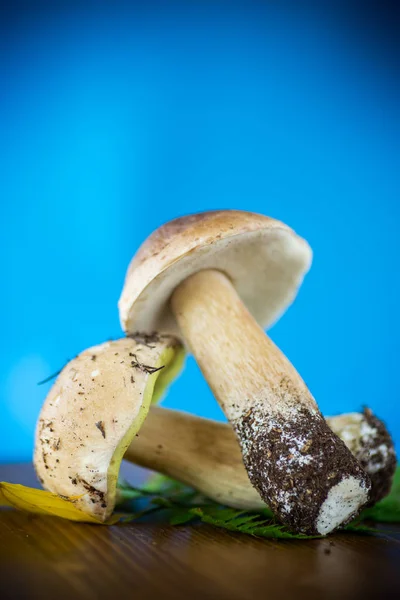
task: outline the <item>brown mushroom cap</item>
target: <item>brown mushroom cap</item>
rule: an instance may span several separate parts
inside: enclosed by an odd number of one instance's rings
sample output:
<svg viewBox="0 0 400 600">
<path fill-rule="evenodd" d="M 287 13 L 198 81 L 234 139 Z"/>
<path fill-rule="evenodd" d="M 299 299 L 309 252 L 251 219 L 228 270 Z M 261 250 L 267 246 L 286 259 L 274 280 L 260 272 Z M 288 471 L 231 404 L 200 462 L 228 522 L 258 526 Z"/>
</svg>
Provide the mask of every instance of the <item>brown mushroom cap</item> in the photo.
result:
<svg viewBox="0 0 400 600">
<path fill-rule="evenodd" d="M 232 210 L 223 210 L 201 213 L 176 219 L 157 229 L 142 245 L 130 263 L 121 297 L 119 301 L 120 319 L 124 330 L 129 333 L 140 327 L 146 331 L 159 330 L 178 333 L 177 325 L 168 304 L 172 291 L 190 275 L 204 269 L 218 269 L 229 277 L 242 300 L 259 324 L 264 327 L 272 324 L 294 299 L 304 276 L 311 264 L 312 253 L 308 243 L 282 222 L 254 213 Z"/>
<path fill-rule="evenodd" d="M 115 505 L 117 480 L 121 461 L 126 450 L 145 419 L 152 400 L 156 400 L 176 374 L 182 363 L 183 354 L 181 344 L 174 338 L 167 335 L 140 335 L 102 344 L 84 351 L 64 368 L 45 400 L 37 425 L 34 462 L 38 476 L 44 487 L 50 491 L 74 500 L 75 505 L 84 512 L 104 521 L 111 515 Z"/>
</svg>

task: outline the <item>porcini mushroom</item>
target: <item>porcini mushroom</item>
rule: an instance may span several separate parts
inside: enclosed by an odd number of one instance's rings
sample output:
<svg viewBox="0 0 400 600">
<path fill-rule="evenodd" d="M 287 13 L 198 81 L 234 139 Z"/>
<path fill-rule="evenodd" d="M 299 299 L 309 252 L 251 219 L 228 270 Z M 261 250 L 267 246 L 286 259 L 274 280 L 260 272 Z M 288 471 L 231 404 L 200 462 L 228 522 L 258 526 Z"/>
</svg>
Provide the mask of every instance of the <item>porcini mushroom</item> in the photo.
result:
<svg viewBox="0 0 400 600">
<path fill-rule="evenodd" d="M 260 327 L 269 326 L 292 301 L 311 262 L 311 251 L 306 241 L 281 222 L 256 214 L 238 211 L 215 211 L 176 219 L 155 231 L 140 248 L 130 264 L 119 304 L 121 323 L 127 335 L 136 329 L 161 330 L 181 334 L 194 355 L 215 396 L 238 436 L 246 468 L 252 484 L 282 522 L 296 532 L 326 534 L 351 519 L 369 499 L 370 479 L 346 446 L 328 427 L 307 387 L 295 369 Z"/>
<path fill-rule="evenodd" d="M 265 504 L 256 490 L 251 484 L 243 464 L 240 448 L 232 428 L 227 424 L 199 417 L 183 412 L 152 406 L 138 434 L 128 448 L 125 455 L 126 459 L 141 466 L 161 473 L 191 486 L 218 503 L 239 509 L 255 511 L 265 508 Z M 396 466 L 396 457 L 392 439 L 383 422 L 374 416 L 368 408 L 362 413 L 352 413 L 326 418 L 327 424 L 343 441 L 370 476 L 372 481 L 371 504 L 375 503 L 386 496 L 390 490 Z"/>
<path fill-rule="evenodd" d="M 131 337 L 105 343 L 88 349 L 67 364 L 51 389 L 42 408 L 37 426 L 34 457 L 34 463 L 39 479 L 46 489 L 68 499 L 73 498 L 77 508 L 100 521 L 106 521 L 114 509 L 117 491 L 116 485 L 121 461 L 126 450 L 145 419 L 151 402 L 158 399 L 166 387 L 177 374 L 182 364 L 183 350 L 177 339 L 169 335 L 150 335 L 136 334 Z"/>
</svg>

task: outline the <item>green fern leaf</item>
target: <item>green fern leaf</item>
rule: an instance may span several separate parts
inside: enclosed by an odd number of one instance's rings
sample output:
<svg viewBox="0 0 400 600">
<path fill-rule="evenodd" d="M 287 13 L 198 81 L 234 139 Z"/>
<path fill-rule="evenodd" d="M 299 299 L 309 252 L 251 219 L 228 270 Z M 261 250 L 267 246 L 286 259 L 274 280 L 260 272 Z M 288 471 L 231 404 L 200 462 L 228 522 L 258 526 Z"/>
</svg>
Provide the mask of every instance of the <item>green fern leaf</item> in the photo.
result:
<svg viewBox="0 0 400 600">
<path fill-rule="evenodd" d="M 232 531 L 260 537 L 286 539 L 311 539 L 320 537 L 322 536 L 309 536 L 302 534 L 291 534 L 284 526 L 259 519 L 257 514 L 251 515 L 246 515 L 245 522 L 242 512 L 236 510 L 236 516 L 234 515 L 235 511 L 230 510 L 228 515 L 226 511 L 215 511 L 215 509 L 209 510 L 201 508 L 193 508 L 192 512 L 199 517 L 202 522 Z M 219 513 L 223 513 L 221 516 Z"/>
<path fill-rule="evenodd" d="M 165 515 L 172 525 L 180 525 L 197 519 L 204 523 L 231 531 L 265 538 L 288 539 L 315 539 L 323 536 L 309 536 L 302 534 L 294 534 L 288 531 L 286 527 L 275 522 L 273 515 L 268 507 L 256 513 L 233 509 L 217 504 L 191 488 L 181 483 L 159 474 L 151 477 L 142 488 L 135 488 L 124 482 L 119 482 L 118 488 L 121 497 L 131 500 L 135 511 L 133 515 L 123 515 L 124 522 L 141 518 L 158 511 L 165 511 Z M 400 522 L 400 467 L 398 467 L 390 495 L 373 507 L 364 510 L 358 518 L 342 529 L 347 532 L 362 534 L 376 534 L 376 529 L 365 524 L 365 521 L 386 522 Z M 141 511 L 134 507 L 142 502 L 147 504 Z"/>
</svg>

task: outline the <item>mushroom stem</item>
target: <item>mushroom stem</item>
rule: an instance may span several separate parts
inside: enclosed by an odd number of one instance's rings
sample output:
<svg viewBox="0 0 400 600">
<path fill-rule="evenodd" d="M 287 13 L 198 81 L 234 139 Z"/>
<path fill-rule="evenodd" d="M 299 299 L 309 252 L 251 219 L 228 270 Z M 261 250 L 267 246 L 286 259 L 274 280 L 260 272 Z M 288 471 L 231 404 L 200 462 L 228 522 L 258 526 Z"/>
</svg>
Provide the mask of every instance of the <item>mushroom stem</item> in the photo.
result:
<svg viewBox="0 0 400 600">
<path fill-rule="evenodd" d="M 248 510 L 257 510 L 265 508 L 265 504 L 250 482 L 243 464 L 240 449 L 235 434 L 229 425 L 191 415 L 187 413 L 152 406 L 137 436 L 127 449 L 124 458 L 138 465 L 161 473 L 195 488 L 208 497 L 219 503 Z"/>
<path fill-rule="evenodd" d="M 196 359 L 207 381 L 229 420 L 240 418 L 244 410 L 260 402 L 271 412 L 284 410 L 284 403 L 277 407 L 276 389 L 280 389 L 283 379 L 289 395 L 291 388 L 296 391 L 296 405 L 301 404 L 313 409 L 317 409 L 315 402 L 300 376 L 285 356 L 265 333 L 248 311 L 229 280 L 223 273 L 212 270 L 198 272 L 186 280 L 176 289 L 171 299 L 173 310 L 185 339 Z"/>
<path fill-rule="evenodd" d="M 246 308 L 228 278 L 221 272 L 214 270 L 203 270 L 189 277 L 178 286 L 171 297 L 171 306 L 184 337 L 222 409 L 232 424 L 240 443 L 244 462 L 251 481 L 263 499 L 281 520 L 294 530 L 309 533 L 326 534 L 353 517 L 369 499 L 370 480 L 342 441 L 329 429 L 307 387 L 292 365 L 263 331 Z"/>
<path fill-rule="evenodd" d="M 152 407 L 137 436 L 128 448 L 124 458 L 143 467 L 159 472 L 191 486 L 216 502 L 239 509 L 248 510 L 261 510 L 266 506 L 258 493 L 251 484 L 243 464 L 240 448 L 232 428 L 227 424 L 191 415 L 183 412 L 156 407 Z M 386 496 L 390 489 L 396 464 L 396 459 L 392 440 L 384 424 L 367 409 L 362 413 L 353 413 L 327 418 L 327 423 L 347 445 L 357 459 L 364 463 L 365 470 L 370 473 L 373 484 L 372 495 L 374 503 Z"/>
</svg>

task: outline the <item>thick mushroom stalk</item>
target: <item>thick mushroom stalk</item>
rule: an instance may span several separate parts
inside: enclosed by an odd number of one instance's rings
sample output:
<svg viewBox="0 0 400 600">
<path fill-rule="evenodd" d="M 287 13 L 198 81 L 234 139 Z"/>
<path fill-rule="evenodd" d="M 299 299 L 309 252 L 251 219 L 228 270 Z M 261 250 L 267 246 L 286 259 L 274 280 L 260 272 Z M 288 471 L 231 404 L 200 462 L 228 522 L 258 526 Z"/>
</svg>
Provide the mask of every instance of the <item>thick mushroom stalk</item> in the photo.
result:
<svg viewBox="0 0 400 600">
<path fill-rule="evenodd" d="M 243 464 L 240 448 L 235 434 L 229 425 L 219 422 L 194 416 L 187 413 L 153 406 L 138 434 L 126 451 L 125 458 L 141 466 L 161 473 L 191 486 L 218 503 L 240 509 L 254 511 L 265 509 L 265 504 L 256 490 L 251 484 Z M 383 422 L 376 418 L 367 408 L 363 413 L 352 413 L 327 418 L 327 423 L 344 442 L 371 477 L 372 485 L 371 503 L 375 503 L 389 493 L 396 465 L 396 457 L 392 439 Z"/>
<path fill-rule="evenodd" d="M 116 502 L 118 473 L 123 455 L 142 425 L 152 401 L 157 400 L 179 371 L 183 361 L 183 349 L 177 339 L 171 336 L 154 334 L 150 335 L 137 334 L 130 337 L 92 347 L 82 353 L 66 365 L 48 394 L 41 411 L 37 426 L 34 459 L 35 468 L 41 482 L 46 489 L 73 502 L 82 512 L 100 521 L 106 521 L 113 511 Z"/>
<path fill-rule="evenodd" d="M 308 533 L 326 534 L 353 518 L 369 500 L 370 480 L 348 448 L 328 427 L 307 387 L 293 366 L 264 332 L 244 305 L 229 279 L 222 273 L 215 270 L 204 270 L 185 279 L 175 290 L 171 299 L 172 309 L 185 339 L 221 407 L 237 434 L 249 478 L 263 499 L 278 517 L 293 530 Z"/>
</svg>

